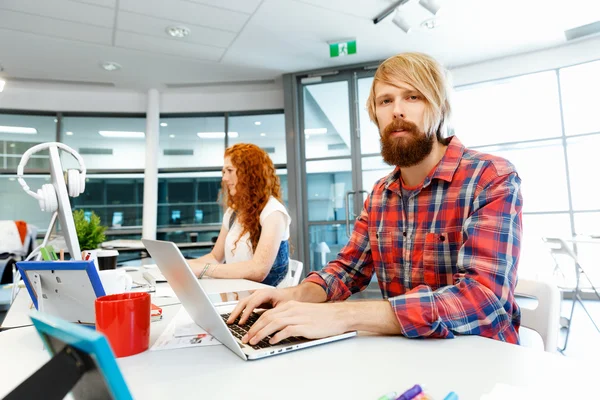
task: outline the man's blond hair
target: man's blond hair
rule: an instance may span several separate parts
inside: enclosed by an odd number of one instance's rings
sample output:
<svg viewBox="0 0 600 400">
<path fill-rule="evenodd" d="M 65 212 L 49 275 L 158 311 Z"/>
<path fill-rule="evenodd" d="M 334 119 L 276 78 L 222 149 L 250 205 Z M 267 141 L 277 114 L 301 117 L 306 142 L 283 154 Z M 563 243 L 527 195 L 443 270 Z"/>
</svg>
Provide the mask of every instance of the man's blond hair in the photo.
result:
<svg viewBox="0 0 600 400">
<path fill-rule="evenodd" d="M 376 71 L 367 102 L 367 107 L 370 119 L 379 127 L 376 113 L 375 84 L 379 82 L 397 86 L 400 81 L 412 86 L 423 95 L 427 104 L 424 119 L 424 129 L 427 134 L 435 133 L 438 141 L 445 142 L 445 125 L 449 120 L 451 110 L 449 100 L 449 84 L 446 70 L 436 60 L 429 56 L 421 53 L 402 53 L 389 58 L 380 65 Z"/>
</svg>

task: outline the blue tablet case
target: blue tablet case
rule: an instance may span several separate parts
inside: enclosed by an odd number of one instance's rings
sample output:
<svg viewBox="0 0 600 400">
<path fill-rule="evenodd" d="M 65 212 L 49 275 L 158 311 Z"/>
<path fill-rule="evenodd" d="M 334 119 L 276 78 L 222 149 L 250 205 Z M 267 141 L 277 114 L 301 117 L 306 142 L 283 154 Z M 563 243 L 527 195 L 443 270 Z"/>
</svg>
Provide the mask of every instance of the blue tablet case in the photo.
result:
<svg viewBox="0 0 600 400">
<path fill-rule="evenodd" d="M 60 319 L 44 313 L 33 311 L 30 317 L 46 348 L 52 356 L 62 351 L 64 347 L 69 346 L 78 350 L 88 357 L 88 361 L 94 366 L 80 378 L 72 392 L 75 399 L 89 398 L 90 390 L 97 395 L 103 393 L 110 394 L 113 399 L 124 400 L 132 399 L 132 396 L 121 373 L 113 353 L 105 336 L 95 330 Z"/>
</svg>

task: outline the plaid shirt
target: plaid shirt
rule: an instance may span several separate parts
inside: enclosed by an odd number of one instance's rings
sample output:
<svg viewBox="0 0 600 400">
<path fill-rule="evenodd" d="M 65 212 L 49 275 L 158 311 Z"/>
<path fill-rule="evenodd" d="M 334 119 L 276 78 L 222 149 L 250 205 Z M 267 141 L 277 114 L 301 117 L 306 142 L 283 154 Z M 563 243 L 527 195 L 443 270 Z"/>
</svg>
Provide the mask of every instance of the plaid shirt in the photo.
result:
<svg viewBox="0 0 600 400">
<path fill-rule="evenodd" d="M 365 202 L 364 209 L 355 222 L 354 230 L 348 243 L 334 260 L 321 271 L 311 273 L 304 281 L 320 285 L 326 291 L 328 300 L 343 300 L 367 287 L 375 271 L 382 294 L 391 304 L 404 335 L 408 337 L 426 337 L 453 338 L 455 334 L 484 336 L 512 343 L 519 342 L 520 309 L 514 299 L 522 229 L 520 180 L 512 164 L 501 158 L 466 149 L 457 137 L 453 137 L 442 159 L 408 199 L 408 208 L 404 210 L 401 191 L 400 168 L 378 181 Z"/>
</svg>

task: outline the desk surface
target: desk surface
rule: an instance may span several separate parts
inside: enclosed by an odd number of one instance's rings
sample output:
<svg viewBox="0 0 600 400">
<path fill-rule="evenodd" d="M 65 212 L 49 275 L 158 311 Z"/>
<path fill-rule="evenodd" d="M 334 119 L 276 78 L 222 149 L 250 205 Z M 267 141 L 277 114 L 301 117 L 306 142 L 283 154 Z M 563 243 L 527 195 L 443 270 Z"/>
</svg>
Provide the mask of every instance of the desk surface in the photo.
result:
<svg viewBox="0 0 600 400">
<path fill-rule="evenodd" d="M 528 387 L 536 394 L 535 398 L 572 398 L 574 389 L 583 394 L 593 393 L 591 373 L 593 366 L 583 366 L 583 361 L 474 336 L 462 337 L 451 340 L 412 340 L 401 337 L 387 337 L 362 334 L 355 338 L 255 361 L 243 361 L 224 346 L 212 346 L 147 352 L 117 360 L 134 398 L 139 399 L 164 398 L 185 398 L 306 399 L 310 398 L 375 399 L 391 391 L 401 391 L 417 383 L 423 384 L 434 399 L 442 399 L 450 390 L 458 393 L 461 400 L 479 398 L 492 390 L 498 382 L 517 387 Z M 0 364 L 0 397 L 4 396 L 50 359 L 32 326 L 0 332 L 0 353 L 5 361 Z M 207 280 L 202 282 L 211 291 L 246 289 L 260 284 L 241 280 Z M 151 344 L 155 341 L 182 306 L 172 303 L 163 307 L 163 320 L 151 324 Z"/>
</svg>

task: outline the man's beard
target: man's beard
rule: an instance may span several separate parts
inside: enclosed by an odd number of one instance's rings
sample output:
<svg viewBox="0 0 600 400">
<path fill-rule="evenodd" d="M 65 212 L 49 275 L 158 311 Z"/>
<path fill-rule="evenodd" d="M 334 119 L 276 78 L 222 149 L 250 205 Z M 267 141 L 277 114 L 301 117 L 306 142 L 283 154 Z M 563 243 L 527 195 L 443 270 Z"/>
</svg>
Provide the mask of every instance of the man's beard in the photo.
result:
<svg viewBox="0 0 600 400">
<path fill-rule="evenodd" d="M 419 163 L 427 157 L 432 151 L 435 136 L 422 133 L 414 123 L 400 119 L 396 119 L 386 126 L 380 136 L 381 148 L 381 153 L 385 162 L 391 165 L 395 165 L 401 167 L 410 167 Z M 398 137 L 390 137 L 391 133 L 405 130 L 405 135 Z"/>
</svg>

